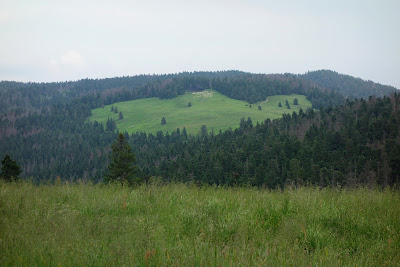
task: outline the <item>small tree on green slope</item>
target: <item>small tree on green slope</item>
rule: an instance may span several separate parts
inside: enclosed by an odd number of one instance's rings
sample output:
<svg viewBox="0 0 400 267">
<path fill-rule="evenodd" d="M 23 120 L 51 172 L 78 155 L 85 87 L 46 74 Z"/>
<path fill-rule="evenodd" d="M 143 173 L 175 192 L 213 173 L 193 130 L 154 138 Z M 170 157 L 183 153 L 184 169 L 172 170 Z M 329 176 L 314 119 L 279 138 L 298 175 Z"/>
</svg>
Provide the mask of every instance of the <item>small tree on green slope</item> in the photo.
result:
<svg viewBox="0 0 400 267">
<path fill-rule="evenodd" d="M 119 120 L 122 120 L 124 118 L 122 112 L 120 110 L 119 115 Z"/>
<path fill-rule="evenodd" d="M 280 103 L 279 101 L 278 107 L 282 107 L 281 101 Z"/>
<path fill-rule="evenodd" d="M 21 173 L 21 169 L 19 165 L 17 164 L 15 160 L 13 160 L 9 154 L 6 154 L 1 162 L 2 166 L 1 170 L 0 177 L 1 178 L 7 181 L 19 180 L 19 174 Z"/>
<path fill-rule="evenodd" d="M 191 107 L 192 105 L 192 104 L 189 100 L 188 107 Z"/>
<path fill-rule="evenodd" d="M 137 168 L 134 164 L 135 156 L 132 150 L 123 133 L 119 133 L 118 137 L 112 146 L 112 152 L 109 158 L 110 159 L 110 163 L 108 167 L 108 173 L 106 174 L 105 179 L 108 182 L 118 182 L 123 184 L 127 183 L 131 186 L 135 181 L 135 175 Z"/>
<path fill-rule="evenodd" d="M 165 117 L 162 117 L 161 121 L 161 125 L 165 125 L 166 124 L 166 120 Z"/>
<path fill-rule="evenodd" d="M 258 107 L 258 110 L 262 110 L 262 108 L 260 104 Z"/>
<path fill-rule="evenodd" d="M 293 105 L 298 105 L 298 99 L 296 97 L 293 102 Z"/>
</svg>

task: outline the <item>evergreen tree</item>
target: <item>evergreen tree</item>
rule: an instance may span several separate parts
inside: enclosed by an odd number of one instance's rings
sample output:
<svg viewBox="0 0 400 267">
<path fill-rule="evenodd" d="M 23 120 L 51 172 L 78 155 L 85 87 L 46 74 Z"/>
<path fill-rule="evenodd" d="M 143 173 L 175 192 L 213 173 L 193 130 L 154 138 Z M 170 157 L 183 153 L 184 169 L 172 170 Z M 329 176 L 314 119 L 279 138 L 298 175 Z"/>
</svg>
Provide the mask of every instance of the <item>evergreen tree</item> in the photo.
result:
<svg viewBox="0 0 400 267">
<path fill-rule="evenodd" d="M 258 110 L 262 110 L 262 108 L 259 104 L 258 109 Z"/>
<path fill-rule="evenodd" d="M 188 136 L 187 137 L 187 132 L 185 126 L 182 131 L 182 135 L 183 135 L 185 140 L 186 140 Z"/>
<path fill-rule="evenodd" d="M 189 100 L 188 107 L 191 107 L 192 105 L 192 104 Z"/>
<path fill-rule="evenodd" d="M 119 119 L 122 120 L 124 118 L 122 112 L 119 112 Z"/>
<path fill-rule="evenodd" d="M 112 153 L 110 156 L 110 163 L 108 167 L 108 172 L 104 179 L 108 182 L 115 182 L 132 184 L 135 182 L 134 177 L 137 170 L 136 166 L 134 165 L 135 157 L 134 153 L 132 151 L 130 146 L 123 133 L 119 133 L 118 137 L 112 146 Z"/>
<path fill-rule="evenodd" d="M 281 101 L 280 103 L 279 101 L 278 107 L 282 107 Z"/>
<path fill-rule="evenodd" d="M 112 104 L 111 111 L 112 112 L 114 112 L 114 108 Z"/>
<path fill-rule="evenodd" d="M 118 113 L 118 108 L 116 106 L 114 109 L 114 113 Z"/>
<path fill-rule="evenodd" d="M 293 102 L 293 105 L 298 105 L 298 99 L 296 97 Z"/>
<path fill-rule="evenodd" d="M 16 162 L 16 161 L 11 158 L 9 154 L 6 154 L 1 162 L 2 164 L 1 172 L 0 174 L 0 178 L 1 178 L 7 181 L 18 180 L 19 178 L 19 174 L 21 173 L 21 169 L 19 165 Z"/>
<path fill-rule="evenodd" d="M 287 109 L 291 109 L 290 105 L 288 103 L 287 108 Z"/>
<path fill-rule="evenodd" d="M 166 124 L 166 120 L 165 117 L 162 117 L 161 122 L 162 125 L 165 125 Z"/>
</svg>

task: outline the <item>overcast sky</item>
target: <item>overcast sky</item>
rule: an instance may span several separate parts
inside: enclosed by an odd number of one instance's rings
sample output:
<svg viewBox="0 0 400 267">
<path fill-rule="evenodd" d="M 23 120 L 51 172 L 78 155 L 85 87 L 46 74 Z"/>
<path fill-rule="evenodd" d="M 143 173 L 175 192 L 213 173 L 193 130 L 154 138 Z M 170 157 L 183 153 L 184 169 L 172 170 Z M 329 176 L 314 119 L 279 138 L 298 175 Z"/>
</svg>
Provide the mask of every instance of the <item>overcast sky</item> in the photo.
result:
<svg viewBox="0 0 400 267">
<path fill-rule="evenodd" d="M 400 88 L 400 0 L 328 0 L 292 0 L 288 1 L 252 0 L 186 0 L 100 1 L 70 0 L 66 1 L 48 0 L 0 0 L 0 80 L 35 81 L 58 81 L 158 73 L 175 73 L 184 71 L 221 70 L 239 70 L 257 73 L 303 73 L 314 70 L 327 69 Z"/>
</svg>

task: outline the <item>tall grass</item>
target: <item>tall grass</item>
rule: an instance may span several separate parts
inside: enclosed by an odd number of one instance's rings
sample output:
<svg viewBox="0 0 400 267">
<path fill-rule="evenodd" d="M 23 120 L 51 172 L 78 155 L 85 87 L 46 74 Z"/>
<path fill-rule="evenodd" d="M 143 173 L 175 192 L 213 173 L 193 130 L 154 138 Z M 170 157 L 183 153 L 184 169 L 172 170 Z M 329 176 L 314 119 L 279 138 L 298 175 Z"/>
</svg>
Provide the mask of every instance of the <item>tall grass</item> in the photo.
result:
<svg viewBox="0 0 400 267">
<path fill-rule="evenodd" d="M 115 186 L 72 184 L 35 186 L 28 183 L 0 183 L 0 265 L 34 266 L 39 265 L 84 266 L 128 265 L 231 266 L 269 265 L 273 266 L 290 265 L 303 266 L 307 265 L 396 266 L 400 261 L 400 194 L 393 190 L 374 190 L 363 188 L 348 190 L 305 188 L 272 191 L 241 188 L 194 187 L 180 184 L 156 185 L 145 185 L 135 189 Z"/>
</svg>

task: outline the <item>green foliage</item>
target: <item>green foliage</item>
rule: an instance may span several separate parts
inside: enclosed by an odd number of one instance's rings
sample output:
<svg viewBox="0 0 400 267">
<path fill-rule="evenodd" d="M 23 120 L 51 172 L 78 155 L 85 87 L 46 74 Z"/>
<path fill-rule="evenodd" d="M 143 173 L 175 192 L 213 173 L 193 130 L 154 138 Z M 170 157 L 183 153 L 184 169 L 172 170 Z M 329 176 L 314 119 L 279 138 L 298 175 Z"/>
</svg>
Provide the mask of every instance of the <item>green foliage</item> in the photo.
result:
<svg viewBox="0 0 400 267">
<path fill-rule="evenodd" d="M 189 100 L 188 107 L 191 107 L 192 105 L 192 104 Z"/>
<path fill-rule="evenodd" d="M 262 110 L 262 108 L 260 104 L 258 107 L 258 110 Z"/>
<path fill-rule="evenodd" d="M 298 99 L 296 97 L 293 102 L 293 105 L 298 105 Z"/>
<path fill-rule="evenodd" d="M 109 186 L 77 184 L 42 185 L 36 186 L 26 183 L 0 183 L 0 227 L 1 231 L 0 254 L 1 266 L 130 266 L 134 265 L 153 266 L 347 266 L 397 266 L 399 262 L 400 238 L 400 197 L 397 191 L 361 188 L 350 190 L 303 188 L 271 191 L 242 188 L 228 188 L 187 186 L 180 184 L 170 184 L 158 186 L 156 182 L 133 189 L 116 185 Z"/>
<path fill-rule="evenodd" d="M 122 120 L 124 118 L 122 112 L 119 112 L 119 120 Z"/>
<path fill-rule="evenodd" d="M 281 101 L 280 103 L 279 101 L 278 107 L 282 107 Z M 296 97 L 296 99 L 297 99 L 297 98 Z"/>
<path fill-rule="evenodd" d="M 167 123 L 165 117 L 162 117 L 161 121 L 161 125 L 165 125 Z"/>
<path fill-rule="evenodd" d="M 124 134 L 119 133 L 118 137 L 112 146 L 112 153 L 110 156 L 110 163 L 108 167 L 108 172 L 105 177 L 105 181 L 111 183 L 109 182 L 127 183 L 131 185 L 135 182 L 135 174 L 137 170 L 137 166 L 134 166 L 135 156 L 129 144 L 125 138 Z"/>
<path fill-rule="evenodd" d="M 0 178 L 6 180 L 4 181 L 9 181 L 18 180 L 19 178 L 20 173 L 22 172 L 20 167 L 15 160 L 13 160 L 9 154 L 6 154 L 2 160 L 1 161 L 2 166 L 0 174 Z"/>
</svg>

